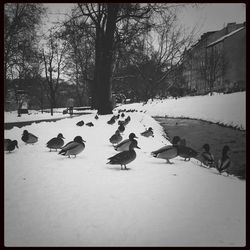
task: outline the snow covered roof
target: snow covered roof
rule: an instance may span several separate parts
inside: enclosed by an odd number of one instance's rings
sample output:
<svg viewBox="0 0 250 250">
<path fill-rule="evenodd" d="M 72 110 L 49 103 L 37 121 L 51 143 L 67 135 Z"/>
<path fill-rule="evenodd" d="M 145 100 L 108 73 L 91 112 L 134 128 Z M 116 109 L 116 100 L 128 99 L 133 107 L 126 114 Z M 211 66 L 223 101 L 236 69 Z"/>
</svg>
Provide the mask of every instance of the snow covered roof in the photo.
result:
<svg viewBox="0 0 250 250">
<path fill-rule="evenodd" d="M 215 41 L 211 43 L 208 45 L 206 46 L 209 47 L 218 43 L 231 36 L 236 33 L 245 28 L 245 26 L 244 26 L 240 28 L 236 30 L 235 30 L 232 32 L 228 33 L 228 34 L 221 37 Z"/>
</svg>

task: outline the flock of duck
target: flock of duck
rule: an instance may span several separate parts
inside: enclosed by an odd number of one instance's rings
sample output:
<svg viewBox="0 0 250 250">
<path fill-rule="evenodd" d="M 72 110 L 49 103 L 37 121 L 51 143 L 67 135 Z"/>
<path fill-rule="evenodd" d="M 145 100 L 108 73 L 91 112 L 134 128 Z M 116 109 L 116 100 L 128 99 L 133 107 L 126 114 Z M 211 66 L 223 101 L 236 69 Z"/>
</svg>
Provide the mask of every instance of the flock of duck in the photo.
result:
<svg viewBox="0 0 250 250">
<path fill-rule="evenodd" d="M 133 133 L 129 133 L 129 138 L 124 140 L 121 134 L 125 131 L 126 126 L 131 120 L 130 116 L 128 116 L 124 119 L 125 114 L 123 113 L 117 115 L 113 115 L 110 120 L 107 121 L 107 124 L 112 125 L 117 121 L 118 127 L 114 134 L 109 139 L 110 143 L 113 145 L 115 150 L 120 152 L 109 158 L 107 164 L 117 165 L 121 165 L 121 170 L 128 169 L 126 165 L 130 163 L 136 159 L 136 153 L 134 149 L 136 148 L 140 149 L 137 140 L 134 138 L 139 138 Z M 178 136 L 174 136 L 172 140 L 172 145 L 168 145 L 151 152 L 151 155 L 156 158 L 165 159 L 167 164 L 173 164 L 170 160 L 178 156 L 184 158 L 184 161 L 188 161 L 192 158 L 195 158 L 199 153 L 186 145 L 186 141 Z M 76 136 L 74 140 L 64 145 L 64 138 L 62 133 L 59 133 L 58 135 L 47 142 L 46 147 L 50 149 L 50 151 L 60 149 L 59 154 L 70 157 L 70 156 L 74 155 L 75 157 L 85 149 L 85 142 L 81 136 Z M 231 149 L 226 145 L 222 148 L 222 156 L 216 164 L 213 154 L 211 153 L 209 144 L 204 144 L 202 148 L 204 150 L 201 154 L 202 159 L 201 164 L 210 168 L 215 167 L 221 173 L 225 171 L 229 168 L 231 162 L 227 152 Z M 33 144 L 38 141 L 38 137 L 24 129 L 21 139 L 27 144 Z M 10 152 L 19 147 L 17 140 L 4 139 L 4 150 Z M 141 136 L 146 137 L 154 137 L 153 129 L 150 126 L 148 129 L 140 133 Z M 78 126 L 83 126 L 85 121 L 80 121 L 75 124 Z M 95 125 L 91 122 L 84 124 L 90 127 Z M 99 119 L 98 115 L 95 115 L 95 120 Z M 123 120 L 118 120 L 120 116 Z"/>
</svg>

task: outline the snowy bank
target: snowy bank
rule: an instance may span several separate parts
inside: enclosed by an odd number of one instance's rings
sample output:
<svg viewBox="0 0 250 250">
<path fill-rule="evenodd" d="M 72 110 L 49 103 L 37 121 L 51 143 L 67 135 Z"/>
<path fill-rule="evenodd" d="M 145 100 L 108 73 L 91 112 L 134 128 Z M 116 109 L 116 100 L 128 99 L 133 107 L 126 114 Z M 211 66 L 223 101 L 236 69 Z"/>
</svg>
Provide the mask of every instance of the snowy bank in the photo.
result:
<svg viewBox="0 0 250 250">
<path fill-rule="evenodd" d="M 130 113 L 131 121 L 127 126 L 123 135 L 124 140 L 133 131 L 138 137 L 138 145 L 142 148 L 137 150 L 137 158 L 129 165 L 130 171 L 121 171 L 118 165 L 107 165 L 107 158 L 117 153 L 109 142 L 109 138 L 117 128 L 117 123 L 109 126 L 106 122 L 110 119 L 111 115 L 100 116 L 98 120 L 94 120 L 94 114 L 80 116 L 49 123 L 43 122 L 5 131 L 4 137 L 18 140 L 19 148 L 13 152 L 4 154 L 5 166 L 4 200 L 5 218 L 5 246 L 245 246 L 245 224 L 246 220 L 245 201 L 245 181 L 229 176 L 218 175 L 215 169 L 200 168 L 197 160 L 193 159 L 189 162 L 184 162 L 182 158 L 178 157 L 172 160 L 174 164 L 170 165 L 166 164 L 165 160 L 153 158 L 149 152 L 171 143 L 163 136 L 163 129 L 154 119 L 144 113 Z M 86 149 L 75 158 L 70 159 L 49 151 L 45 146 L 46 142 L 61 132 L 65 136 L 65 143 L 70 141 L 77 135 L 81 135 L 86 142 Z M 20 140 L 24 128 L 38 136 L 38 142 L 33 145 L 26 145 Z M 139 133 L 151 126 L 156 137 L 144 138 Z M 94 127 L 79 127 L 74 124 L 81 120 L 94 123 Z"/>
<path fill-rule="evenodd" d="M 160 100 L 149 101 L 144 106 L 143 103 L 136 103 L 123 105 L 118 107 L 118 109 L 135 109 L 139 111 L 144 111 L 148 114 L 152 116 L 158 116 L 181 117 L 199 119 L 212 122 L 234 127 L 245 130 L 246 128 L 246 92 L 236 92 L 238 93 L 226 94 L 218 94 L 202 96 L 196 96 L 184 97 L 176 99 L 173 98 Z"/>
</svg>

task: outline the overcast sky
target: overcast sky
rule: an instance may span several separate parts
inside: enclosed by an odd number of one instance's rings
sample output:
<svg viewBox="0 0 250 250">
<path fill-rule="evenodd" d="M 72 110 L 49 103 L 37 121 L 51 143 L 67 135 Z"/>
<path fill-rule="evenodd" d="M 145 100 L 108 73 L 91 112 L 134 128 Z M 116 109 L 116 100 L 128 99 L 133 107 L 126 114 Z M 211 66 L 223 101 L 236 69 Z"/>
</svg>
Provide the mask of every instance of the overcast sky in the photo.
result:
<svg viewBox="0 0 250 250">
<path fill-rule="evenodd" d="M 244 3 L 206 3 L 197 4 L 197 7 L 192 7 L 188 2 L 183 9 L 179 13 L 179 17 L 180 23 L 184 25 L 187 28 L 191 28 L 198 24 L 199 28 L 199 36 L 203 33 L 208 31 L 219 30 L 223 28 L 227 23 L 232 22 L 240 23 L 246 21 L 246 12 Z M 74 4 L 60 3 L 50 3 L 44 4 L 48 9 L 48 13 L 49 21 L 56 21 L 61 20 L 66 16 L 62 15 L 55 15 L 55 13 L 61 13 L 63 14 L 69 12 L 71 8 Z M 47 29 L 45 27 L 44 31 Z M 47 19 L 46 22 L 48 24 Z"/>
</svg>

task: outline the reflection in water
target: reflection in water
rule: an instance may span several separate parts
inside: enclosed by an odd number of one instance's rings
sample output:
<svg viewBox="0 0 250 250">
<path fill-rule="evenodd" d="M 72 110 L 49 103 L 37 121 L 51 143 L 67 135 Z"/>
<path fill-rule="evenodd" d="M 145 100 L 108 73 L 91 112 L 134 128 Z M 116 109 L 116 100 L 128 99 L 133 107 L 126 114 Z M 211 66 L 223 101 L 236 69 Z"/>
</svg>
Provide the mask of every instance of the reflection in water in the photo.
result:
<svg viewBox="0 0 250 250">
<path fill-rule="evenodd" d="M 202 152 L 202 146 L 206 143 L 210 144 L 210 149 L 211 153 L 215 156 L 216 163 L 220 157 L 222 153 L 222 149 L 224 145 L 228 145 L 231 149 L 229 155 L 231 159 L 231 166 L 228 171 L 229 173 L 234 175 L 239 176 L 245 179 L 246 159 L 246 131 L 241 131 L 234 129 L 203 121 L 198 120 L 177 118 L 154 117 L 163 127 L 169 138 L 173 139 L 173 136 L 178 135 L 182 138 L 186 138 L 187 145 L 195 149 L 199 152 Z M 202 158 L 198 157 L 196 158 L 200 160 Z"/>
</svg>

